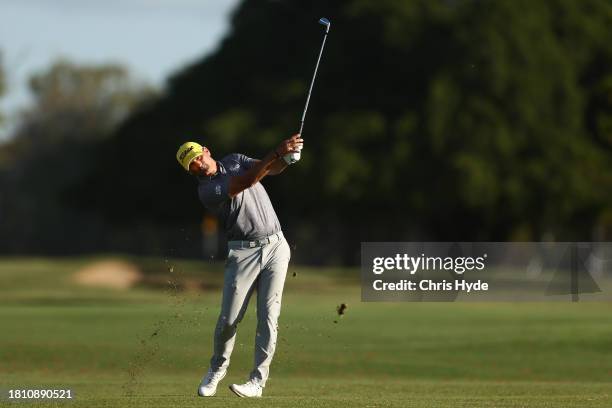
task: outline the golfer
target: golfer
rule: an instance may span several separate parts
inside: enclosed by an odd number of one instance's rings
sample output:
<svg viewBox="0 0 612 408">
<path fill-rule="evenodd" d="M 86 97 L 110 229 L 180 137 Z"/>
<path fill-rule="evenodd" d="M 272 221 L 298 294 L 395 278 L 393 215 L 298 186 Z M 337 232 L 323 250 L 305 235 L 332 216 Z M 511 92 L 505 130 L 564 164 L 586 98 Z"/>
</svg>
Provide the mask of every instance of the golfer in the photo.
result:
<svg viewBox="0 0 612 408">
<path fill-rule="evenodd" d="M 199 180 L 198 192 L 200 200 L 206 208 L 217 214 L 226 230 L 229 250 L 225 267 L 222 304 L 214 335 L 214 348 L 208 372 L 202 380 L 198 389 L 198 395 L 206 397 L 215 395 L 218 384 L 226 375 L 235 341 L 237 326 L 244 316 L 251 294 L 257 290 L 257 328 L 255 340 L 255 365 L 246 384 L 231 384 L 230 389 L 239 397 L 260 397 L 269 375 L 269 369 L 275 349 L 277 337 L 277 321 L 280 313 L 282 293 L 290 256 L 290 248 L 283 235 L 280 224 L 266 191 L 259 181 L 266 176 L 279 174 L 286 168 L 291 153 L 299 152 L 304 144 L 298 133 L 282 142 L 261 160 L 256 160 L 237 153 L 231 154 L 216 162 L 209 149 L 193 142 L 188 142 L 180 146 L 176 157 L 183 168 Z"/>
</svg>

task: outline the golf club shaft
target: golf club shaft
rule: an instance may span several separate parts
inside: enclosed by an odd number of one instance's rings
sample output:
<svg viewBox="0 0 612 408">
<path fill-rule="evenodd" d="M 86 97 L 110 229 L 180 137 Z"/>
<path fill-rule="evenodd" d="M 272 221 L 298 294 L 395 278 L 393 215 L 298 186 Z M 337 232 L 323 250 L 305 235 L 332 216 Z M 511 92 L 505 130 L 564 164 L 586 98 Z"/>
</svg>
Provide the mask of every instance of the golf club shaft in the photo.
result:
<svg viewBox="0 0 612 408">
<path fill-rule="evenodd" d="M 308 108 L 311 95 L 317 72 L 323 51 L 328 33 L 328 29 L 326 29 L 318 57 L 315 67 L 313 75 L 307 97 L 304 110 L 301 119 L 300 123 L 299 134 L 302 134 L 305 119 Z"/>
</svg>

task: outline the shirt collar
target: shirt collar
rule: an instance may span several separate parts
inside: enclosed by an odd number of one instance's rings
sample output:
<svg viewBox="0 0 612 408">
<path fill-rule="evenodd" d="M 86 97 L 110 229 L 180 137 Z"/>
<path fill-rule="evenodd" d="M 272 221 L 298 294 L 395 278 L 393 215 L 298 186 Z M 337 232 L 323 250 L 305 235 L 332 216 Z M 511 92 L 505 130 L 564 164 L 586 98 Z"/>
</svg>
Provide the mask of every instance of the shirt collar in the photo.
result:
<svg viewBox="0 0 612 408">
<path fill-rule="evenodd" d="M 225 167 L 221 161 L 216 161 L 217 167 L 217 171 L 214 175 L 210 176 L 198 176 L 199 181 L 209 181 L 214 179 L 220 176 L 221 175 L 225 175 L 227 172 L 225 168 Z"/>
</svg>

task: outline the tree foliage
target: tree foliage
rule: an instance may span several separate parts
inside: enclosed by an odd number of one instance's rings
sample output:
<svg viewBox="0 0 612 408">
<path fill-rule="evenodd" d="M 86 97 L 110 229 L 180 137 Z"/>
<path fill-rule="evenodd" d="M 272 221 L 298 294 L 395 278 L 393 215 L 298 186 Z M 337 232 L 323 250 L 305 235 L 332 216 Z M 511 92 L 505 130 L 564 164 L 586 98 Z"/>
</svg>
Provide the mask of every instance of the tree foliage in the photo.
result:
<svg viewBox="0 0 612 408">
<path fill-rule="evenodd" d="M 30 83 L 34 101 L 32 106 L 21 112 L 19 124 L 12 138 L 0 147 L 0 212 L 4 221 L 0 224 L 0 241 L 5 251 L 26 251 L 61 253 L 73 253 L 93 242 L 87 234 L 102 234 L 97 217 L 83 216 L 64 196 L 66 191 L 80 181 L 85 173 L 91 171 L 98 144 L 112 133 L 115 127 L 144 101 L 152 99 L 153 91 L 132 78 L 126 68 L 118 65 L 80 65 L 65 61 L 57 61 L 44 71 L 32 76 Z M 85 230 L 83 224 L 89 224 Z"/>
<path fill-rule="evenodd" d="M 307 247 L 309 259 L 355 261 L 359 241 L 424 239 L 473 240 L 540 239 L 551 233 L 556 239 L 590 239 L 594 227 L 611 212 L 612 170 L 612 4 L 609 0 L 481 1 L 414 0 L 266 1 L 244 0 L 233 14 L 229 33 L 215 52 L 176 74 L 168 81 L 166 94 L 152 106 L 131 116 L 101 149 L 97 167 L 82 184 L 83 202 L 91 203 L 115 223 L 147 222 L 174 225 L 197 222 L 202 211 L 193 182 L 181 171 L 173 156 L 179 143 L 191 139 L 205 143 L 217 158 L 236 150 L 257 157 L 296 130 L 321 37 L 320 16 L 329 17 L 333 24 L 305 126 L 306 147 L 302 161 L 282 176 L 265 180 L 287 232 L 302 247 Z M 144 145 L 150 164 L 145 171 L 128 171 L 126 167 Z"/>
<path fill-rule="evenodd" d="M 147 98 L 153 96 L 153 91 L 132 78 L 126 68 L 120 65 L 78 65 L 65 60 L 58 60 L 47 70 L 33 76 L 30 80 L 30 87 L 34 100 L 33 106 L 22 113 L 21 126 L 15 137 L 29 139 L 34 141 L 54 143 L 67 140 L 80 141 L 91 141 L 105 137 L 139 104 Z"/>
</svg>

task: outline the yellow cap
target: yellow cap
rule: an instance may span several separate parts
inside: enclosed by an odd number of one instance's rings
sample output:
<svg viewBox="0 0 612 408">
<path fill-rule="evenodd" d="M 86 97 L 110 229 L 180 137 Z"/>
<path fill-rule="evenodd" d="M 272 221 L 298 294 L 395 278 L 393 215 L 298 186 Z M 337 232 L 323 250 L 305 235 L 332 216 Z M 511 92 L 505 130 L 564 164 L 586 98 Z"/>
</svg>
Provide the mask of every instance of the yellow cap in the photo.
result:
<svg viewBox="0 0 612 408">
<path fill-rule="evenodd" d="M 187 142 L 180 146 L 177 152 L 176 157 L 181 166 L 187 171 L 189 171 L 189 167 L 192 161 L 197 157 L 203 153 L 203 148 L 200 144 L 193 142 Z"/>
</svg>

